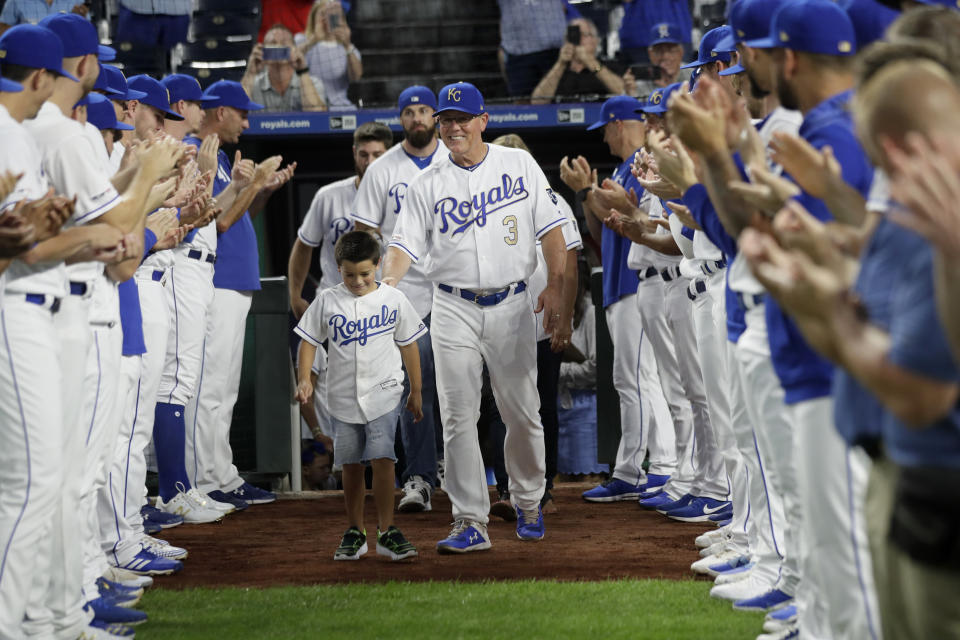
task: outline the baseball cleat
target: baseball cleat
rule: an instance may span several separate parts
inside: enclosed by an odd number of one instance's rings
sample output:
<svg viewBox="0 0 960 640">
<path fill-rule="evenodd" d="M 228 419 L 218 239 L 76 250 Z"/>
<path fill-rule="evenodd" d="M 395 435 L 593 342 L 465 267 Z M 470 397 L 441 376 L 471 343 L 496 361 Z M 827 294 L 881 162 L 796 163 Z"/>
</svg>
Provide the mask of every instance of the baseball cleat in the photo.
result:
<svg viewBox="0 0 960 640">
<path fill-rule="evenodd" d="M 641 487 L 642 491 L 652 493 L 662 489 L 669 480 L 671 476 L 662 474 L 654 474 L 648 473 L 646 477 L 646 482 Z"/>
<path fill-rule="evenodd" d="M 119 568 L 136 574 L 145 576 L 160 575 L 168 575 L 181 570 L 183 565 L 180 561 L 169 558 L 159 557 L 144 547 L 134 558 Z"/>
<path fill-rule="evenodd" d="M 767 614 L 764 621 L 763 630 L 768 633 L 774 633 L 782 631 L 796 624 L 797 620 L 797 609 L 795 604 L 788 604 L 790 605 L 772 611 Z"/>
<path fill-rule="evenodd" d="M 101 576 L 95 581 L 100 595 L 105 596 L 114 596 L 118 594 L 129 597 L 135 597 L 140 598 L 143 594 L 145 590 L 141 587 L 132 587 L 113 581 Z"/>
<path fill-rule="evenodd" d="M 694 544 L 701 549 L 709 547 L 718 542 L 726 540 L 726 533 L 723 531 L 718 529 L 716 530 L 709 531 L 697 537 Z"/>
<path fill-rule="evenodd" d="M 188 553 L 186 549 L 171 545 L 167 541 L 154 538 L 146 534 L 141 541 L 141 545 L 156 556 L 176 560 L 182 560 L 188 558 Z"/>
<path fill-rule="evenodd" d="M 676 500 L 665 491 L 661 491 L 649 497 L 639 499 L 638 503 L 641 508 L 652 510 L 656 510 L 666 504 L 674 502 Z"/>
<path fill-rule="evenodd" d="M 206 496 L 208 501 L 224 504 L 232 505 L 236 511 L 242 511 L 248 508 L 249 504 L 244 500 L 237 498 L 232 494 L 219 490 L 215 490 L 207 493 Z"/>
<path fill-rule="evenodd" d="M 249 504 L 266 504 L 276 501 L 277 497 L 275 493 L 257 487 L 245 481 L 241 486 L 228 493 L 232 494 L 235 497 L 245 501 Z"/>
<path fill-rule="evenodd" d="M 685 507 L 667 512 L 669 518 L 682 522 L 699 522 L 708 521 L 711 516 L 716 514 L 721 511 L 728 512 L 732 511 L 732 507 L 730 502 L 703 497 L 696 497 Z"/>
<path fill-rule="evenodd" d="M 137 625 L 146 621 L 148 616 L 144 612 L 134 609 L 117 606 L 114 602 L 101 597 L 88 601 L 83 607 L 85 610 L 90 611 L 94 614 L 94 619 L 107 624 Z"/>
<path fill-rule="evenodd" d="M 799 638 L 799 629 L 796 623 L 794 623 L 789 626 L 780 630 L 770 633 L 768 633 L 757 636 L 756 640 L 793 640 Z"/>
<path fill-rule="evenodd" d="M 721 522 L 730 520 L 732 517 L 732 503 L 728 503 L 730 506 L 714 513 L 709 515 L 708 520 L 711 522 Z"/>
<path fill-rule="evenodd" d="M 750 573 L 755 564 L 751 563 L 722 573 L 716 576 L 714 583 L 716 585 L 727 584 L 745 579 L 751 575 Z"/>
<path fill-rule="evenodd" d="M 146 589 L 153 585 L 153 578 L 148 575 L 141 575 L 110 565 L 105 573 L 104 577 L 109 580 L 128 588 L 139 588 Z"/>
<path fill-rule="evenodd" d="M 378 532 L 376 551 L 377 553 L 388 557 L 393 561 L 398 561 L 407 559 L 417 557 L 418 553 L 415 548 L 403 535 L 396 527 L 391 525 L 385 532 Z"/>
<path fill-rule="evenodd" d="M 779 589 L 772 589 L 756 597 L 737 601 L 733 605 L 734 609 L 746 611 L 769 611 L 784 607 L 793 601 L 793 596 Z"/>
<path fill-rule="evenodd" d="M 368 549 L 365 533 L 354 527 L 350 527 L 344 534 L 334 556 L 334 560 L 357 560 L 362 556 L 367 553 Z"/>
<path fill-rule="evenodd" d="M 424 480 L 418 475 L 413 475 L 405 483 L 403 489 L 403 494 L 398 504 L 397 511 L 402 512 L 410 513 L 417 512 L 427 512 L 432 510 L 432 506 L 430 501 L 431 493 L 431 488 L 429 483 Z"/>
<path fill-rule="evenodd" d="M 120 624 L 107 623 L 94 619 L 89 624 L 81 633 L 78 640 L 114 640 L 117 638 L 134 638 L 135 634 L 134 630 L 128 626 Z"/>
<path fill-rule="evenodd" d="M 734 550 L 726 549 L 720 553 L 697 560 L 691 566 L 691 570 L 697 573 L 708 575 L 715 578 L 719 574 L 750 563 L 750 557 Z"/>
<path fill-rule="evenodd" d="M 147 502 L 141 509 L 141 515 L 145 529 L 148 523 L 160 529 L 166 529 L 178 526 L 184 522 L 182 516 L 174 513 L 168 513 L 160 510 Z"/>
<path fill-rule="evenodd" d="M 450 533 L 447 537 L 437 543 L 437 552 L 443 554 L 450 553 L 465 553 L 490 549 L 491 545 L 485 525 L 475 521 L 461 519 L 456 520 Z"/>
<path fill-rule="evenodd" d="M 163 512 L 176 514 L 182 516 L 185 523 L 195 524 L 210 523 L 221 520 L 224 514 L 207 506 L 207 501 L 193 488 L 186 492 L 183 484 L 178 482 L 177 487 L 178 493 L 165 503 L 161 497 L 157 497 L 157 508 Z"/>
<path fill-rule="evenodd" d="M 768 581 L 760 579 L 756 576 L 752 575 L 743 580 L 726 584 L 713 586 L 710 591 L 710 596 L 714 598 L 728 600 L 734 602 L 754 598 L 770 591 L 771 585 Z"/>
<path fill-rule="evenodd" d="M 635 500 L 639 498 L 641 493 L 641 487 L 630 484 L 615 478 L 611 479 L 587 491 L 582 494 L 583 499 L 590 502 L 609 502 L 629 500 Z"/>
<path fill-rule="evenodd" d="M 517 518 L 517 536 L 520 540 L 529 541 L 537 541 L 543 539 L 545 532 L 542 509 L 538 505 L 535 509 L 530 509 L 526 510 L 516 507 Z"/>
</svg>

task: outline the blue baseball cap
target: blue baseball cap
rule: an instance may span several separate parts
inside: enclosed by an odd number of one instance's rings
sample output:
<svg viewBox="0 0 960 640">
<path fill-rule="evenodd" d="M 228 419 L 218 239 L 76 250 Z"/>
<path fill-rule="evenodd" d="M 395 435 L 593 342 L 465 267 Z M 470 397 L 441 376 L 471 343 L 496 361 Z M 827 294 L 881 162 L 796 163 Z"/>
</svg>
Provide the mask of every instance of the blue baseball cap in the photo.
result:
<svg viewBox="0 0 960 640">
<path fill-rule="evenodd" d="M 689 41 L 689 37 L 684 38 L 678 25 L 672 23 L 664 22 L 653 25 L 650 30 L 650 41 L 648 46 L 653 46 L 666 43 L 671 44 L 682 44 Z"/>
<path fill-rule="evenodd" d="M 129 88 L 126 78 L 121 70 L 111 65 L 101 65 L 101 72 L 98 78 L 98 85 L 101 79 L 104 79 L 108 87 L 107 94 L 111 99 L 122 100 L 141 100 L 148 95 L 144 92 Z"/>
<path fill-rule="evenodd" d="M 856 34 L 852 23 L 846 12 L 837 4 L 829 0 L 790 0 L 779 8 L 772 18 L 767 37 L 754 40 L 747 40 L 743 44 L 755 48 L 785 48 L 810 53 L 837 56 L 850 56 L 856 53 Z"/>
<path fill-rule="evenodd" d="M 240 110 L 253 111 L 263 109 L 263 105 L 251 101 L 243 87 L 239 82 L 227 80 L 219 80 L 208 87 L 204 93 L 210 100 L 203 103 L 203 109 L 209 109 L 224 106 L 231 107 Z"/>
<path fill-rule="evenodd" d="M 167 89 L 170 99 L 171 104 L 175 103 L 181 100 L 199 102 L 203 105 L 214 101 L 220 97 L 213 94 L 204 94 L 199 82 L 194 76 L 179 74 L 171 74 L 163 78 L 160 82 Z"/>
<path fill-rule="evenodd" d="M 86 95 L 83 97 L 74 104 L 73 107 L 75 109 L 79 107 L 85 107 L 89 105 L 88 95 Z"/>
<path fill-rule="evenodd" d="M 701 38 L 697 60 L 691 63 L 681 66 L 681 69 L 699 67 L 713 62 L 720 61 L 728 62 L 730 59 L 730 53 L 725 53 L 716 51 L 716 45 L 726 37 L 732 30 L 727 24 L 709 31 Z"/>
<path fill-rule="evenodd" d="M 116 50 L 99 44 L 97 32 L 93 24 L 78 14 L 70 13 L 60 13 L 49 15 L 39 22 L 39 26 L 46 27 L 58 35 L 63 45 L 63 53 L 65 58 L 94 54 L 100 59 L 106 62 L 115 59 Z"/>
<path fill-rule="evenodd" d="M 423 104 L 435 110 L 437 109 L 437 100 L 435 94 L 427 87 L 419 85 L 414 85 L 403 90 L 398 97 L 398 110 L 402 112 L 407 106 L 418 104 Z"/>
<path fill-rule="evenodd" d="M 43 27 L 26 24 L 21 24 L 9 29 L 0 36 L 0 64 L 5 63 L 37 69 L 44 69 L 78 82 L 77 78 L 63 69 L 63 44 L 55 32 Z"/>
<path fill-rule="evenodd" d="M 745 72 L 745 68 L 739 62 L 737 64 L 722 71 L 717 74 L 720 76 L 726 76 L 735 75 L 740 73 Z"/>
<path fill-rule="evenodd" d="M 714 53 L 732 53 L 736 51 L 736 39 L 731 29 L 729 33 L 716 43 L 713 49 Z"/>
<path fill-rule="evenodd" d="M 183 117 L 170 109 L 170 96 L 168 90 L 157 80 L 149 76 L 140 74 L 132 77 L 128 79 L 128 86 L 145 94 L 144 97 L 139 99 L 142 104 L 146 104 L 159 110 L 164 113 L 164 118 L 177 121 L 183 121 Z"/>
<path fill-rule="evenodd" d="M 619 120 L 643 120 L 643 116 L 640 110 L 642 103 L 632 96 L 621 95 L 608 98 L 602 105 L 599 120 L 587 127 L 587 131 L 598 129 L 606 125 L 607 123 Z"/>
<path fill-rule="evenodd" d="M 853 25 L 856 36 L 857 49 L 861 50 L 874 41 L 882 40 L 889 25 L 901 15 L 900 11 L 895 10 L 882 4 L 876 0 L 842 0 L 839 4 L 847 13 Z"/>
<path fill-rule="evenodd" d="M 458 82 L 443 87 L 438 93 L 438 107 L 434 114 L 434 118 L 445 111 L 458 111 L 474 115 L 479 115 L 485 112 L 483 97 L 480 92 L 473 84 L 466 82 Z"/>
<path fill-rule="evenodd" d="M 114 107 L 108 98 L 96 93 L 88 93 L 87 116 L 87 121 L 101 130 L 109 129 L 126 130 L 132 130 L 135 128 L 128 124 L 117 121 Z"/>
<path fill-rule="evenodd" d="M 683 82 L 677 82 L 662 88 L 659 88 L 650 94 L 647 102 L 641 108 L 641 112 L 652 114 L 662 114 L 667 112 L 667 107 L 670 96 L 684 84 Z"/>
<path fill-rule="evenodd" d="M 730 8 L 728 20 L 732 30 L 732 35 L 737 43 L 764 38 L 769 35 L 772 17 L 783 4 L 785 0 L 737 0 Z"/>
</svg>

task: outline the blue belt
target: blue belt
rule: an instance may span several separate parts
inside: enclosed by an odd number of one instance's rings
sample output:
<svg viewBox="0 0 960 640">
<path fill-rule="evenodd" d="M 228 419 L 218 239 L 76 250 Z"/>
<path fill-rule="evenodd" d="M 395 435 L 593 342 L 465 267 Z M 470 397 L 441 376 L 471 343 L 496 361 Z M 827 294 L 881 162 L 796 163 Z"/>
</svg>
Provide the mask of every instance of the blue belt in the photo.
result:
<svg viewBox="0 0 960 640">
<path fill-rule="evenodd" d="M 760 306 L 764 301 L 764 294 L 744 294 L 737 292 L 736 294 L 739 305 L 745 310 L 749 310 Z"/>
<path fill-rule="evenodd" d="M 88 284 L 81 282 L 77 282 L 71 281 L 69 285 L 70 289 L 70 294 L 73 295 L 82 296 L 86 294 L 88 290 Z"/>
<path fill-rule="evenodd" d="M 198 250 L 189 250 L 187 256 L 189 258 L 197 260 L 203 260 L 213 265 L 216 261 L 216 256 L 213 254 L 207 253 L 206 257 L 204 258 L 203 252 Z"/>
<path fill-rule="evenodd" d="M 669 282 L 673 280 L 681 277 L 680 269 L 679 266 L 673 266 L 665 269 L 660 272 L 662 277 L 664 281 Z"/>
<path fill-rule="evenodd" d="M 161 281 L 165 274 L 165 271 L 161 270 L 154 270 L 151 275 L 151 279 L 158 282 Z"/>
<path fill-rule="evenodd" d="M 692 282 L 692 287 L 696 292 L 692 292 L 688 287 L 687 294 L 688 298 L 692 301 L 696 300 L 698 296 L 706 292 L 707 287 L 705 281 L 699 279 Z"/>
<path fill-rule="evenodd" d="M 53 296 L 47 296 L 43 294 L 26 294 L 24 299 L 28 302 L 43 307 L 49 306 L 51 313 L 56 313 L 60 309 L 61 299 Z"/>
<path fill-rule="evenodd" d="M 701 264 L 701 270 L 704 274 L 709 275 L 718 272 L 727 266 L 727 263 L 725 259 L 721 259 L 723 260 L 705 262 Z"/>
<path fill-rule="evenodd" d="M 651 266 L 644 270 L 637 271 L 638 278 L 641 282 L 659 275 L 658 271 L 655 267 Z"/>
<path fill-rule="evenodd" d="M 526 282 L 520 281 L 513 290 L 509 287 L 499 292 L 487 295 L 482 295 L 466 289 L 457 288 L 444 284 L 438 284 L 438 288 L 442 291 L 453 294 L 458 293 L 461 298 L 474 303 L 480 306 L 492 306 L 498 304 L 508 297 L 512 293 L 522 293 L 526 288 Z"/>
</svg>

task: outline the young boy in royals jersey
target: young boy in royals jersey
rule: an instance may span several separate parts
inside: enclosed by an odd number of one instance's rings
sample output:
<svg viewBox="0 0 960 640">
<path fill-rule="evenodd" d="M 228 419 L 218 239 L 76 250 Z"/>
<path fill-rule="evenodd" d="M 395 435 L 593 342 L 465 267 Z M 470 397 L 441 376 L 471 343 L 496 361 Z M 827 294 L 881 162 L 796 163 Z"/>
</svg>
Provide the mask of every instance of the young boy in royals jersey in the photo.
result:
<svg viewBox="0 0 960 640">
<path fill-rule="evenodd" d="M 340 237 L 335 246 L 335 257 L 343 283 L 318 293 L 294 331 L 302 338 L 299 354 L 297 399 L 303 403 L 313 396 L 311 369 L 320 343 L 328 340 L 329 368 L 339 374 L 327 382 L 327 400 L 334 432 L 334 445 L 337 461 L 343 465 L 343 481 L 348 527 L 334 556 L 334 560 L 357 560 L 368 551 L 363 525 L 365 463 L 372 464 L 374 494 L 378 516 L 377 553 L 398 560 L 417 557 L 417 551 L 393 524 L 395 463 L 394 446 L 397 419 L 400 411 L 404 377 L 401 362 L 409 377 L 411 389 L 405 405 L 418 422 L 422 417 L 420 362 L 417 341 L 428 329 L 405 295 L 393 287 L 383 286 L 374 279 L 380 256 L 380 244 L 377 238 L 365 231 L 352 231 Z"/>
</svg>

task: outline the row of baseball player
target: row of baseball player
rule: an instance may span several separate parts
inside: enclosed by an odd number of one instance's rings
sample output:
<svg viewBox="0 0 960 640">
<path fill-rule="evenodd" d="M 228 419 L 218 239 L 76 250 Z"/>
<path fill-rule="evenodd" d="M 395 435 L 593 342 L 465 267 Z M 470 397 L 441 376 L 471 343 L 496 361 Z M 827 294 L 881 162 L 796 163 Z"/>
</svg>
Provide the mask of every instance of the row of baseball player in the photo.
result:
<svg viewBox="0 0 960 640">
<path fill-rule="evenodd" d="M 560 177 L 577 192 L 592 232 L 601 232 L 606 314 L 614 344 L 614 382 L 620 396 L 623 436 L 611 480 L 582 494 L 589 501 L 638 500 L 640 506 L 684 522 L 717 521 L 718 529 L 696 538 L 703 557 L 691 567 L 716 579 L 710 596 L 731 601 L 736 610 L 767 612 L 762 639 L 955 637 L 960 621 L 955 603 L 941 594 L 960 589 L 960 567 L 956 563 L 955 509 L 940 506 L 958 496 L 960 368 L 947 338 L 954 319 L 935 292 L 934 246 L 944 246 L 943 232 L 925 221 L 931 198 L 945 204 L 946 187 L 928 174 L 957 175 L 960 166 L 935 153 L 956 144 L 960 90 L 940 49 L 960 35 L 960 13 L 938 6 L 880 13 L 820 0 L 740 0 L 731 6 L 729 24 L 708 32 L 701 40 L 695 81 L 658 89 L 644 106 L 623 96 L 604 102 L 599 123 L 612 153 L 623 161 L 610 180 L 599 181 L 585 158 L 563 159 Z"/>
<path fill-rule="evenodd" d="M 217 82 L 204 92 L 195 78 L 183 75 L 125 78 L 120 69 L 100 63 L 113 59 L 113 49 L 99 45 L 95 27 L 77 15 L 59 13 L 35 25 L 14 26 L 0 37 L 0 105 L 3 251 L 0 310 L 2 364 L 0 376 L 0 550 L 0 638 L 128 638 L 147 615 L 133 608 L 152 577 L 178 571 L 188 553 L 148 534 L 178 524 L 216 522 L 229 513 L 276 497 L 244 482 L 233 465 L 228 433 L 238 388 L 245 320 L 253 291 L 259 288 L 257 245 L 251 217 L 293 173 L 295 164 L 282 169 L 279 155 L 258 164 L 237 154 L 232 163 L 218 145 L 235 143 L 247 125 L 247 111 L 257 109 L 237 82 Z M 161 488 L 155 505 L 147 503 L 145 450 L 153 439 Z"/>
</svg>

